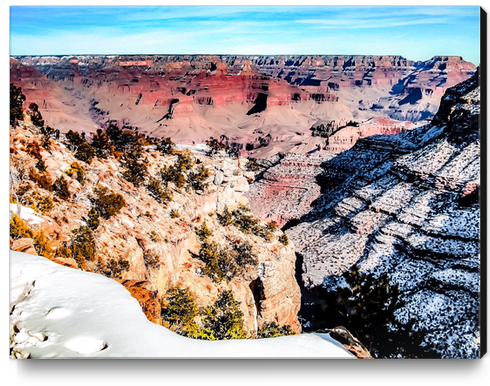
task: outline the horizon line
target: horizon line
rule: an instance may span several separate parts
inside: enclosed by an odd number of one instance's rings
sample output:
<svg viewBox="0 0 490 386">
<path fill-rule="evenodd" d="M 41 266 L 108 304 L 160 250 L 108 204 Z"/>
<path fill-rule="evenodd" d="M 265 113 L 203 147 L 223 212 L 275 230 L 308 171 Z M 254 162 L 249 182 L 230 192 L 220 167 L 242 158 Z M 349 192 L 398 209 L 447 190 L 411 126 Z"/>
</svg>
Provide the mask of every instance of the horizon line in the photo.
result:
<svg viewBox="0 0 490 386">
<path fill-rule="evenodd" d="M 416 60 L 410 59 L 400 54 L 321 54 L 315 53 L 293 54 L 244 54 L 228 53 L 224 54 L 208 53 L 193 54 L 185 53 L 154 53 L 148 54 L 144 53 L 116 54 L 118 53 L 96 54 L 84 53 L 82 54 L 20 54 L 16 55 L 10 54 L 10 57 L 58 57 L 81 56 L 248 56 L 246 57 L 253 56 L 369 56 L 376 57 L 381 56 L 396 57 L 400 57 L 407 60 L 418 61 L 425 61 L 423 60 Z M 456 57 L 464 60 L 463 55 L 457 55 L 437 54 L 431 56 L 428 60 L 438 57 Z"/>
</svg>

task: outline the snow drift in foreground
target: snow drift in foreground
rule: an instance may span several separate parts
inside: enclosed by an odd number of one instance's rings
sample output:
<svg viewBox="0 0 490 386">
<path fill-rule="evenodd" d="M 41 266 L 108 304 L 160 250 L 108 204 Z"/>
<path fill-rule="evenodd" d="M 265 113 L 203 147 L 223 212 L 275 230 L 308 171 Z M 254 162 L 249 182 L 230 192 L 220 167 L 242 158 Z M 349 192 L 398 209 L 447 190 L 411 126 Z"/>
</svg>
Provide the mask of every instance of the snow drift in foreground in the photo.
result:
<svg viewBox="0 0 490 386">
<path fill-rule="evenodd" d="M 77 270 L 59 265 L 41 257 L 11 251 L 11 322 L 16 332 L 13 337 L 14 350 L 20 357 L 43 358 L 63 357 L 68 358 L 84 357 L 99 358 L 123 357 L 128 358 L 256 358 L 356 358 L 327 334 L 308 334 L 257 340 L 210 341 L 194 340 L 180 336 L 147 320 L 138 303 L 122 285 L 113 280 L 97 274 Z"/>
</svg>

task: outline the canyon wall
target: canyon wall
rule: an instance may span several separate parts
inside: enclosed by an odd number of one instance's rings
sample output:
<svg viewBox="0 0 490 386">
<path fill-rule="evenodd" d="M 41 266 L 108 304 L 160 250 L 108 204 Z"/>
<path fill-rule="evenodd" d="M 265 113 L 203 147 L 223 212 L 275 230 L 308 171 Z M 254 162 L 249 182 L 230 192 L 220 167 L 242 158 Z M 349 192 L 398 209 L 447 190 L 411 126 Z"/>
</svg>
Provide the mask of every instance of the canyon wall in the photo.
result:
<svg viewBox="0 0 490 386">
<path fill-rule="evenodd" d="M 314 149 L 323 142 L 311 137 L 311 128 L 326 123 L 333 122 L 338 125 L 346 121 L 364 122 L 372 118 L 389 118 L 396 121 L 417 121 L 429 118 L 437 111 L 440 99 L 446 89 L 474 74 L 475 66 L 459 57 L 435 57 L 425 62 L 415 62 L 396 56 L 190 56 L 130 56 L 12 57 L 10 68 L 10 81 L 21 87 L 27 98 L 26 104 L 33 102 L 38 104 L 48 124 L 64 132 L 70 129 L 92 133 L 99 127 L 106 127 L 110 121 L 139 128 L 140 132 L 156 137 L 171 136 L 178 143 L 201 143 L 210 137 L 223 138 L 246 153 L 258 157 L 272 156 L 279 151 L 298 151 L 304 153 Z"/>
<path fill-rule="evenodd" d="M 188 289 L 200 307 L 208 306 L 217 300 L 220 293 L 231 290 L 243 313 L 244 328 L 248 336 L 253 336 L 262 325 L 273 322 L 290 327 L 295 334 L 301 331 L 297 316 L 300 305 L 300 290 L 294 275 L 295 265 L 294 247 L 277 241 L 282 231 L 275 230 L 267 241 L 251 233 L 244 233 L 235 226 L 222 226 L 218 216 L 227 206 L 229 210 L 248 207 L 248 200 L 243 195 L 255 173 L 246 170 L 246 159 L 233 159 L 225 155 L 210 157 L 202 147 L 190 148 L 199 165 L 208 169 L 207 188 L 202 190 L 178 188 L 171 183 L 169 188 L 173 198 L 166 203 L 159 203 L 147 188 L 148 181 L 136 187 L 123 176 L 125 172 L 121 159 L 110 157 L 105 159 L 95 157 L 90 164 L 75 158 L 73 152 L 68 149 L 66 139 L 50 140 L 49 150 L 39 147 L 41 136 L 39 130 L 30 123 L 21 121 L 18 126 L 11 128 L 11 199 L 22 205 L 11 203 L 11 212 L 25 219 L 34 232 L 43 231 L 51 252 L 43 254 L 57 263 L 105 275 L 121 282 L 140 303 L 149 320 L 161 325 L 160 304 L 168 290 L 174 286 Z M 218 282 L 203 273 L 204 263 L 198 256 L 202 243 L 197 234 L 204 223 L 214 233 L 210 239 L 220 248 L 245 244 L 250 245 L 257 258 L 257 264 L 231 279 Z M 89 220 L 89 211 L 94 205 L 94 188 L 106 187 L 124 198 L 126 204 L 119 213 L 109 218 L 100 218 L 100 223 L 94 231 L 95 245 L 95 257 L 83 264 L 61 253 L 63 246 L 69 246 L 77 236 L 73 231 L 82 225 L 86 226 Z M 176 163 L 178 155 L 163 155 L 150 145 L 143 151 L 149 175 L 157 179 L 161 169 Z M 44 186 L 31 173 L 40 173 L 53 182 L 59 178 L 66 179 L 70 197 L 62 199 L 55 194 L 50 186 Z M 41 241 L 31 236 L 11 240 L 11 250 L 36 254 Z M 84 169 L 84 179 L 80 182 L 77 174 L 69 171 L 75 162 Z M 40 202 L 45 203 L 52 199 L 52 206 L 40 206 Z"/>
<path fill-rule="evenodd" d="M 292 220 L 286 225 L 287 233 L 294 243 L 302 269 L 304 316 L 309 313 L 308 330 L 317 328 L 325 321 L 315 316 L 316 293 L 335 293 L 346 286 L 344 275 L 353 269 L 375 280 L 385 277 L 400 291 L 399 300 L 404 304 L 394 311 L 394 320 L 408 329 L 405 343 L 411 343 L 408 332 L 420 334 L 424 347 L 445 358 L 478 357 L 480 346 L 479 320 L 480 300 L 480 143 L 479 134 L 480 92 L 478 75 L 446 91 L 439 110 L 431 124 L 395 135 L 380 135 L 362 139 L 351 149 L 327 159 L 318 168 L 319 159 L 296 154 L 293 168 L 287 156 L 277 162 L 248 193 L 253 208 L 257 208 L 263 218 L 276 217 Z M 308 174 L 307 192 L 292 201 L 309 203 L 315 198 L 310 207 L 299 205 L 297 210 L 291 210 L 289 202 L 273 198 L 278 186 L 290 184 L 289 173 L 299 169 L 299 177 Z M 262 195 L 271 191 L 267 205 L 262 206 Z M 300 183 L 296 189 L 289 189 L 289 194 L 298 196 Z"/>
</svg>

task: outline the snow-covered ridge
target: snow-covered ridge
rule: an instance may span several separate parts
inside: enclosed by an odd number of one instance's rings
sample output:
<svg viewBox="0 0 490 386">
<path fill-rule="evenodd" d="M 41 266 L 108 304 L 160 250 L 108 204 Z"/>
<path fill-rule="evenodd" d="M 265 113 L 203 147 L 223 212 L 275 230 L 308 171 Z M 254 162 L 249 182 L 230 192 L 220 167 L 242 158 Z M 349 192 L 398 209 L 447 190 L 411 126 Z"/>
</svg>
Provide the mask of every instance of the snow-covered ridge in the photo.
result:
<svg viewBox="0 0 490 386">
<path fill-rule="evenodd" d="M 12 349 L 17 357 L 46 358 L 60 357 L 69 358 L 85 357 L 98 358 L 256 358 L 356 358 L 327 334 L 309 334 L 257 340 L 203 341 L 186 338 L 148 321 L 138 303 L 122 285 L 106 277 L 61 266 L 41 257 L 11 251 L 11 301 Z"/>
</svg>

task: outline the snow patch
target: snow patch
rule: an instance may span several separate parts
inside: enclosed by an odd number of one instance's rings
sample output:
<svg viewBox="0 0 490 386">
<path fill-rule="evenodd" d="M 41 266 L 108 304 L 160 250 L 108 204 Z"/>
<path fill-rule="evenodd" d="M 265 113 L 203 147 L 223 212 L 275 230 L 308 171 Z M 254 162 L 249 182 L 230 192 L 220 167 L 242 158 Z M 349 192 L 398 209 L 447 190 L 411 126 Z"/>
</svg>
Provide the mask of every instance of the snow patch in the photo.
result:
<svg viewBox="0 0 490 386">
<path fill-rule="evenodd" d="M 51 319 L 60 319 L 64 318 L 68 316 L 72 313 L 71 311 L 63 307 L 55 307 L 51 309 L 44 315 L 48 318 Z"/>
<path fill-rule="evenodd" d="M 43 219 L 39 217 L 35 214 L 36 212 L 31 208 L 26 207 L 21 205 L 11 203 L 10 206 L 10 212 L 11 212 L 19 216 L 22 220 L 26 221 L 29 225 L 38 225 L 43 222 Z"/>
<path fill-rule="evenodd" d="M 75 352 L 82 354 L 90 354 L 106 349 L 107 345 L 104 341 L 96 339 L 92 337 L 88 336 L 83 336 L 72 339 L 65 343 L 65 347 Z"/>
<path fill-rule="evenodd" d="M 11 323 L 18 331 L 13 338 L 15 343 L 13 349 L 20 357 L 42 358 L 59 357 L 72 358 L 89 356 L 95 358 L 269 358 L 356 358 L 339 343 L 332 339 L 329 334 L 306 334 L 268 339 L 250 340 L 204 341 L 185 338 L 147 320 L 139 304 L 121 284 L 104 276 L 61 266 L 42 257 L 11 251 L 11 296 L 16 301 L 11 316 Z M 36 335 L 48 337 L 43 341 L 28 338 Z"/>
</svg>

